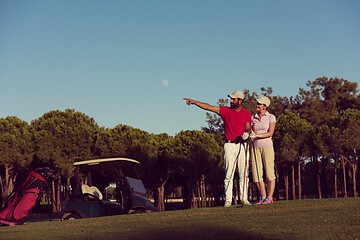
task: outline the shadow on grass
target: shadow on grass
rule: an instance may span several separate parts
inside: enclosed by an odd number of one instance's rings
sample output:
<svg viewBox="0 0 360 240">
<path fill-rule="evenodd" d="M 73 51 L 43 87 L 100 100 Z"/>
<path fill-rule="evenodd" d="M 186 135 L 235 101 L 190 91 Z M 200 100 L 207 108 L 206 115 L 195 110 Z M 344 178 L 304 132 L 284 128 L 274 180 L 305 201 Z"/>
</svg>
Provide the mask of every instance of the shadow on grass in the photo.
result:
<svg viewBox="0 0 360 240">
<path fill-rule="evenodd" d="M 190 240 L 194 239 L 209 240 L 239 240 L 272 239 L 272 240 L 279 239 L 289 239 L 289 236 L 285 238 L 274 237 L 266 236 L 260 234 L 261 230 L 258 230 L 259 233 L 253 230 L 248 232 L 235 229 L 220 227 L 216 227 L 202 226 L 195 229 L 194 231 L 193 229 L 188 231 L 186 229 L 181 230 L 172 228 L 156 229 L 153 231 L 141 231 L 141 234 L 135 234 L 131 233 L 123 235 L 124 234 L 116 234 L 106 235 L 106 239 L 120 239 L 143 240 L 147 239 L 166 240 Z M 77 237 L 76 237 L 78 239 L 82 239 Z M 100 237 L 99 235 L 96 237 Z"/>
<path fill-rule="evenodd" d="M 124 228 L 120 229 L 116 229 L 116 221 L 111 224 L 115 224 L 113 231 L 107 228 L 91 233 L 91 239 L 107 239 L 140 240 L 156 239 L 157 240 L 190 240 L 195 239 L 208 240 L 219 240 L 262 239 L 288 239 L 288 237 L 284 238 L 265 236 L 261 233 L 261 229 L 250 229 L 247 231 L 225 226 L 209 225 L 205 223 L 197 226 L 195 224 L 187 227 L 170 226 L 156 227 L 156 229 L 144 225 L 142 229 L 138 229 L 131 227 L 128 229 Z M 68 232 L 60 238 L 55 237 L 54 239 L 62 239 L 62 237 L 77 239 L 89 239 L 89 234 L 80 229 L 76 234 L 70 231 Z M 26 222 L 30 223 L 35 222 L 50 222 L 50 213 L 45 214 L 33 214 Z M 51 221 L 60 221 L 60 213 L 52 213 Z"/>
<path fill-rule="evenodd" d="M 54 213 L 41 213 L 43 214 L 38 213 L 34 213 L 29 216 L 29 218 L 24 222 L 47 222 L 56 221 L 60 221 L 61 213 L 62 212 L 56 212 Z"/>
<path fill-rule="evenodd" d="M 278 238 L 267 238 L 258 234 L 251 233 L 247 232 L 242 232 L 238 230 L 226 229 L 217 229 L 203 228 L 198 232 L 167 232 L 149 233 L 149 239 L 157 239 L 161 240 L 170 239 L 176 240 L 199 239 L 230 240 L 235 239 L 233 240 L 246 239 L 280 239 Z"/>
</svg>

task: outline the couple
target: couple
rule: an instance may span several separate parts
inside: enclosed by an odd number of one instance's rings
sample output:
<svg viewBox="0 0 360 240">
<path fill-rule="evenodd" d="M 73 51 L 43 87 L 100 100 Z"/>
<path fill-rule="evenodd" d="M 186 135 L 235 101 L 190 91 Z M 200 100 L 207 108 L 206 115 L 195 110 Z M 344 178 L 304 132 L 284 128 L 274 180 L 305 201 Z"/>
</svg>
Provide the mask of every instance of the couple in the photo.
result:
<svg viewBox="0 0 360 240">
<path fill-rule="evenodd" d="M 188 105 L 195 105 L 205 110 L 214 112 L 222 117 L 224 123 L 225 129 L 224 160 L 225 176 L 224 184 L 225 198 L 225 203 L 224 207 L 230 207 L 232 203 L 233 189 L 233 179 L 237 164 L 238 166 L 239 176 L 240 198 L 243 204 L 250 205 L 248 198 L 248 184 L 249 186 L 248 172 L 249 162 L 248 164 L 249 152 L 247 140 L 250 137 L 253 141 L 255 153 L 252 153 L 252 170 L 253 178 L 256 183 L 261 195 L 260 200 L 257 204 L 263 204 L 274 203 L 272 198 L 275 187 L 274 158 L 273 144 L 271 138 L 275 129 L 276 119 L 274 115 L 270 114 L 267 110 L 270 104 L 270 100 L 266 96 L 256 99 L 257 103 L 256 106 L 257 114 L 252 117 L 249 111 L 242 107 L 244 99 L 244 94 L 240 91 L 236 91 L 232 94 L 228 95 L 230 98 L 230 107 L 224 107 L 214 106 L 188 98 L 184 98 Z M 265 168 L 268 186 L 268 193 L 266 193 L 263 177 L 263 167 Z"/>
</svg>

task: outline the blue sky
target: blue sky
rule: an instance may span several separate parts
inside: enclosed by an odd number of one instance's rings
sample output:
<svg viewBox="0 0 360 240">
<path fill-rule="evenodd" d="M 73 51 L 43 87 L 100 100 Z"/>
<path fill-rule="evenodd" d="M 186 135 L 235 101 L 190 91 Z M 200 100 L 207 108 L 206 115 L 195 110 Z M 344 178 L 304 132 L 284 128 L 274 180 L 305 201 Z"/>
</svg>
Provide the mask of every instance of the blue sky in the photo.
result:
<svg viewBox="0 0 360 240">
<path fill-rule="evenodd" d="M 52 110 L 74 109 L 94 118 L 99 125 L 111 128 L 123 123 L 152 133 L 166 133 L 173 135 L 183 130 L 199 130 L 206 125 L 205 112 L 193 106 L 188 107 L 181 98 L 188 97 L 215 105 L 219 98 L 224 98 L 235 90 L 247 89 L 260 93 L 260 87 L 273 87 L 274 95 L 287 96 L 297 96 L 299 88 L 306 88 L 306 83 L 320 77 L 339 77 L 360 84 L 360 0 L 305 0 L 301 1 L 281 0 L 262 0 L 252 1 L 230 0 L 106 0 L 102 1 L 88 0 L 0 0 L 0 117 L 15 116 L 29 122 Z"/>
</svg>

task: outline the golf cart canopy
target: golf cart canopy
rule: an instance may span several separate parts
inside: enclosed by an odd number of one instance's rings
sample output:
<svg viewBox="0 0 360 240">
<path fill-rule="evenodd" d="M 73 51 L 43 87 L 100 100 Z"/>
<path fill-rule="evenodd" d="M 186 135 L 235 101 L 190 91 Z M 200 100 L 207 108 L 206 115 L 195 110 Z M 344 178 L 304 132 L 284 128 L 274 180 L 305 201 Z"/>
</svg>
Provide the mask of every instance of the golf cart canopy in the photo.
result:
<svg viewBox="0 0 360 240">
<path fill-rule="evenodd" d="M 126 158 L 108 158 L 104 159 L 98 159 L 90 160 L 75 162 L 73 165 L 76 167 L 92 169 L 96 170 L 97 169 L 110 169 L 126 167 L 135 165 L 140 164 L 138 161 L 132 159 Z"/>
</svg>

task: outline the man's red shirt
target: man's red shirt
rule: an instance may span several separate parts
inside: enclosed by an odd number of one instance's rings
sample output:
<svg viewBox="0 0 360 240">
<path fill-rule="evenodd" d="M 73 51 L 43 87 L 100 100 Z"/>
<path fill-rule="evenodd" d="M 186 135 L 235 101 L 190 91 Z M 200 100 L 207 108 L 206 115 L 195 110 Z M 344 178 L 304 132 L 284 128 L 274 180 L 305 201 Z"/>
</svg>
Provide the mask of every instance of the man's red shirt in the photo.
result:
<svg viewBox="0 0 360 240">
<path fill-rule="evenodd" d="M 228 107 L 220 107 L 220 115 L 222 118 L 224 122 L 225 130 L 225 134 L 226 140 L 233 141 L 237 137 L 241 136 L 245 130 L 245 125 L 247 122 L 251 123 L 251 115 L 249 111 L 242 107 L 242 109 L 238 112 Z"/>
</svg>

